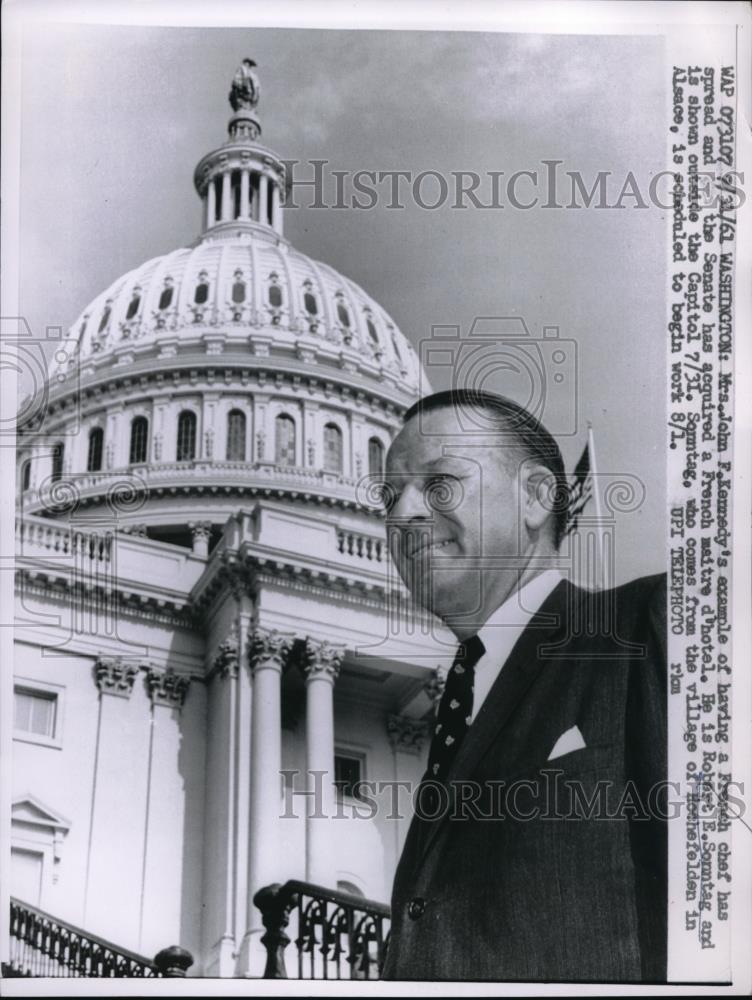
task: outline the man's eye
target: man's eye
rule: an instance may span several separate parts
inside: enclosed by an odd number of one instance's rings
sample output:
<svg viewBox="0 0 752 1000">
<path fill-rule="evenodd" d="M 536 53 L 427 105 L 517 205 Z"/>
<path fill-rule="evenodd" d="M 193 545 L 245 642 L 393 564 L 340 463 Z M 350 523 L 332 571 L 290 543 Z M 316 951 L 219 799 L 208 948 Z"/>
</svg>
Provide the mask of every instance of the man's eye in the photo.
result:
<svg viewBox="0 0 752 1000">
<path fill-rule="evenodd" d="M 460 480 L 451 474 L 443 473 L 432 476 L 426 480 L 424 487 L 424 496 L 427 506 L 434 510 L 441 512 L 447 512 L 456 508 L 462 500 L 463 492 Z"/>
</svg>

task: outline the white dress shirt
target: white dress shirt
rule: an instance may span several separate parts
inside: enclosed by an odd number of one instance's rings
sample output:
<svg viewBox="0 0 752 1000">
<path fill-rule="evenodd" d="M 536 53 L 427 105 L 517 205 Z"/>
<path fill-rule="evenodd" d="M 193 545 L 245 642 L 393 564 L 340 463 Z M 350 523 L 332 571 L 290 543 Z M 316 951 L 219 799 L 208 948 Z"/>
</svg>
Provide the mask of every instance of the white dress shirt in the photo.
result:
<svg viewBox="0 0 752 1000">
<path fill-rule="evenodd" d="M 514 591 L 492 615 L 478 633 L 486 652 L 476 664 L 475 671 L 473 708 L 471 717 L 473 721 L 518 639 L 527 625 L 562 578 L 558 570 L 550 569 L 542 572 L 518 590 Z"/>
</svg>

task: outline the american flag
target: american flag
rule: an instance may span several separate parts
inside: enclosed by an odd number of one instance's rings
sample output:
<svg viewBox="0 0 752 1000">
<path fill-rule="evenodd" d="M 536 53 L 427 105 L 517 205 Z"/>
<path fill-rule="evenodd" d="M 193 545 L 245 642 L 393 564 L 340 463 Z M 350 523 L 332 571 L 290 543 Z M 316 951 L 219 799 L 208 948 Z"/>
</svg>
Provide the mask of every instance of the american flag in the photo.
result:
<svg viewBox="0 0 752 1000">
<path fill-rule="evenodd" d="M 569 501 L 567 513 L 567 525 L 565 534 L 569 535 L 578 529 L 580 516 L 593 495 L 593 480 L 590 450 L 590 442 L 588 441 L 579 460 L 576 465 L 569 487 Z"/>
</svg>

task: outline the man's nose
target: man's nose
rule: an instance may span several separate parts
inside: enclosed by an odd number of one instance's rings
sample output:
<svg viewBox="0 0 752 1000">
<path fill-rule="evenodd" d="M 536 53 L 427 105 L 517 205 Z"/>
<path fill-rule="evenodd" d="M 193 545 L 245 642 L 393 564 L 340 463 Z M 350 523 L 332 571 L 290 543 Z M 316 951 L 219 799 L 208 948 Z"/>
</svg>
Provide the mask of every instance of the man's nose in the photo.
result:
<svg viewBox="0 0 752 1000">
<path fill-rule="evenodd" d="M 391 516 L 396 520 L 409 523 L 417 521 L 430 521 L 433 517 L 433 511 L 427 502 L 424 491 L 419 484 L 411 483 L 404 488 L 397 502 L 391 512 Z"/>
</svg>

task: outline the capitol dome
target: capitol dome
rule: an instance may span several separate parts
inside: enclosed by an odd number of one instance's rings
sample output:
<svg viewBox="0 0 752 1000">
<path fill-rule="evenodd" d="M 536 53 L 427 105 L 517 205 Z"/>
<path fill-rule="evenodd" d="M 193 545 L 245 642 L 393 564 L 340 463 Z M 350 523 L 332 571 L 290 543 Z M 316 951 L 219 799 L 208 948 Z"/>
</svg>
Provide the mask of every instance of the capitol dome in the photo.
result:
<svg viewBox="0 0 752 1000">
<path fill-rule="evenodd" d="M 245 61 L 233 80 L 227 141 L 200 160 L 193 177 L 203 208 L 203 231 L 193 244 L 152 259 L 120 277 L 83 309 L 69 331 L 66 351 L 57 350 L 51 360 L 43 425 L 21 427 L 19 480 L 25 510 L 51 517 L 73 512 L 84 519 L 114 505 L 120 527 L 145 533 L 156 539 L 190 545 L 188 526 L 199 515 L 215 537 L 242 497 L 274 497 L 334 504 L 338 509 L 374 513 L 367 478 L 381 472 L 384 455 L 405 411 L 420 392 L 421 370 L 416 353 L 387 312 L 359 286 L 330 267 L 295 250 L 283 234 L 283 208 L 287 183 L 283 161 L 260 141 L 257 78 L 251 61 Z"/>
<path fill-rule="evenodd" d="M 418 363 L 413 349 L 386 311 L 357 285 L 329 266 L 303 255 L 268 227 L 238 220 L 239 227 L 211 226 L 196 244 L 150 260 L 119 278 L 86 307 L 71 328 L 69 336 L 77 343 L 77 352 L 61 366 L 54 361 L 52 375 L 80 363 L 93 368 L 119 363 L 123 356 L 134 359 L 166 344 L 177 352 L 206 343 L 210 353 L 256 351 L 259 345 L 283 356 L 314 352 L 322 363 L 339 366 L 344 350 L 366 378 L 390 380 L 407 390 L 418 391 Z"/>
</svg>

